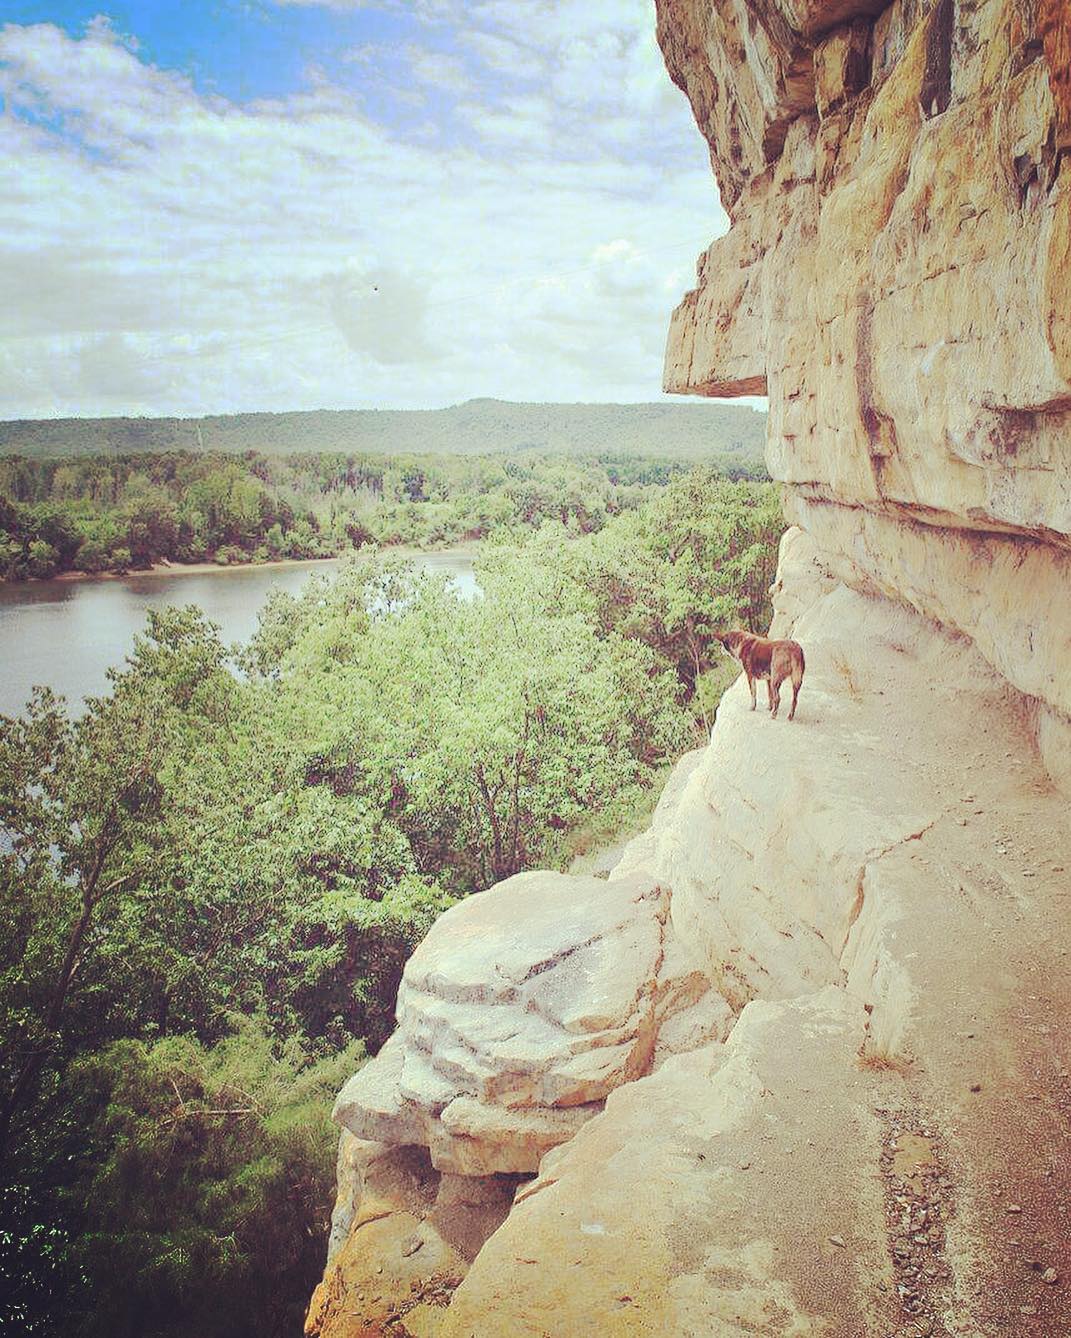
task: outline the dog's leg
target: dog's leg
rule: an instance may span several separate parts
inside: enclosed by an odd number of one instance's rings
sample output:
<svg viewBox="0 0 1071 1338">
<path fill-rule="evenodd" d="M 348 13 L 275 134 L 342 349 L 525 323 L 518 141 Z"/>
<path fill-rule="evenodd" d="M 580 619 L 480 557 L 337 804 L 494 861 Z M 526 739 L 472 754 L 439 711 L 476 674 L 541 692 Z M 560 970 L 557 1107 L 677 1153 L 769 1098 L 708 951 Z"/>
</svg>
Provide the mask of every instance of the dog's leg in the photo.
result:
<svg viewBox="0 0 1071 1338">
<path fill-rule="evenodd" d="M 747 670 L 745 670 L 751 697 L 751 709 L 753 712 L 756 708 L 756 693 L 755 680 Z"/>
<path fill-rule="evenodd" d="M 771 712 L 773 718 L 776 719 L 779 710 L 780 688 L 780 681 L 775 682 L 771 675 L 770 684 Z"/>
<path fill-rule="evenodd" d="M 767 679 L 768 699 L 768 709 L 771 713 L 775 712 L 775 692 L 772 678 Z"/>
<path fill-rule="evenodd" d="M 788 717 L 789 721 L 793 720 L 796 710 L 796 706 L 803 676 L 802 669 L 794 668 L 792 675 L 793 695 L 792 702 Z"/>
</svg>

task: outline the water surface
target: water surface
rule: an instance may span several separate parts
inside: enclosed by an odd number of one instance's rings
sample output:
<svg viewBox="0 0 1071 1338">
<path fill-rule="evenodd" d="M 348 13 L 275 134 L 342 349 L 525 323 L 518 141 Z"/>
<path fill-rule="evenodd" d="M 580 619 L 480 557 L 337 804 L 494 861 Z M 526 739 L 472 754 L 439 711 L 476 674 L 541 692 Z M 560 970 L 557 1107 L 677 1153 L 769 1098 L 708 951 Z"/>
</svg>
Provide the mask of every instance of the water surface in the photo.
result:
<svg viewBox="0 0 1071 1338">
<path fill-rule="evenodd" d="M 143 629 L 147 610 L 196 603 L 221 627 L 225 642 L 246 641 L 256 629 L 258 612 L 272 586 L 296 593 L 314 572 L 331 571 L 339 565 L 335 559 L 270 567 L 242 566 L 205 571 L 131 575 L 120 579 L 64 580 L 0 584 L 0 713 L 11 715 L 24 709 L 34 684 L 48 685 L 75 705 L 85 696 L 105 691 L 107 669 L 122 663 L 136 634 Z M 416 555 L 413 560 L 421 569 L 448 573 L 465 595 L 474 594 L 476 586 L 471 555 L 447 552 Z"/>
</svg>

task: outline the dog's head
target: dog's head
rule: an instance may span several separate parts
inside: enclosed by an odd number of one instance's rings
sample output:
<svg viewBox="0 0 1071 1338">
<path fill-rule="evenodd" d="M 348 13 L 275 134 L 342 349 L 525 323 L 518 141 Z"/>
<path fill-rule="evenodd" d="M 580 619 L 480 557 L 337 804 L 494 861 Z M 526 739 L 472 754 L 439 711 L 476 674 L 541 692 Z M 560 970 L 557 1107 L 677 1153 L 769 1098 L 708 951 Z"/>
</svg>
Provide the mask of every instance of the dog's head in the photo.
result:
<svg viewBox="0 0 1071 1338">
<path fill-rule="evenodd" d="M 715 638 L 722 646 L 727 653 L 735 658 L 738 652 L 740 644 L 744 634 L 738 630 L 726 632 L 715 632 Z"/>
</svg>

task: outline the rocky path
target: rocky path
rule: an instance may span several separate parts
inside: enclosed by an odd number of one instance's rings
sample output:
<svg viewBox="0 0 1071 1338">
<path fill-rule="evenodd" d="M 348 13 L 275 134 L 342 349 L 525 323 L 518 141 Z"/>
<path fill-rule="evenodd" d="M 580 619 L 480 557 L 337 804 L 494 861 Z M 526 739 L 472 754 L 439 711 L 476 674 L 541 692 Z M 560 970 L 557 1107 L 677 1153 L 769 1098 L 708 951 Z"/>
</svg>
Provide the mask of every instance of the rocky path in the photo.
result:
<svg viewBox="0 0 1071 1338">
<path fill-rule="evenodd" d="M 1030 742 L 1026 706 L 962 643 L 889 603 L 850 593 L 812 572 L 807 590 L 796 581 L 788 600 L 810 663 L 797 727 L 749 713 L 743 688 L 732 691 L 707 753 L 617 873 L 633 876 L 642 867 L 672 889 L 676 927 L 703 923 L 740 1017 L 727 1043 L 669 1059 L 656 1073 L 611 1094 L 604 1112 L 548 1157 L 501 1229 L 487 1243 L 444 1317 L 444 1335 L 763 1334 L 891 1338 L 1071 1335 L 1071 1129 L 1069 1103 L 1067 805 L 1049 783 Z"/>
<path fill-rule="evenodd" d="M 726 695 L 709 747 L 682 760 L 646 833 L 632 841 L 608 880 L 540 874 L 512 880 L 445 915 L 407 969 L 396 1037 L 339 1097 L 353 1168 L 340 1175 L 340 1248 L 310 1313 L 309 1332 L 332 1338 L 387 1332 L 423 1338 L 775 1335 L 787 1338 L 1060 1338 L 1071 1333 L 1071 1032 L 1068 1025 L 1068 805 L 1050 781 L 1032 744 L 1030 705 L 988 668 L 970 645 L 898 605 L 844 588 L 798 532 L 783 546 L 777 627 L 806 644 L 809 670 L 794 724 L 752 711 L 742 683 Z"/>
</svg>

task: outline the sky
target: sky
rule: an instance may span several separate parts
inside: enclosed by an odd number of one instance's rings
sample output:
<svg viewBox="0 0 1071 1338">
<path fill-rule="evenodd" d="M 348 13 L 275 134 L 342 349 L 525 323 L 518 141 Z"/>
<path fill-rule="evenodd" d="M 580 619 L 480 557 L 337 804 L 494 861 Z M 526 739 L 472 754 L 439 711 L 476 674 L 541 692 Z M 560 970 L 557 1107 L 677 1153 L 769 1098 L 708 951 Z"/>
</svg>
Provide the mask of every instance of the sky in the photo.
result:
<svg viewBox="0 0 1071 1338">
<path fill-rule="evenodd" d="M 685 100 L 668 80 L 656 45 L 651 0 L 186 0 L 157 3 L 4 0 L 0 13 L 0 418 L 370 407 L 432 408 L 479 396 L 542 401 L 646 401 L 659 399 L 663 348 L 670 311 L 694 279 L 696 255 L 727 227 L 706 151 Z"/>
</svg>

